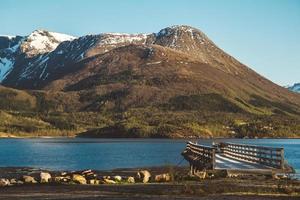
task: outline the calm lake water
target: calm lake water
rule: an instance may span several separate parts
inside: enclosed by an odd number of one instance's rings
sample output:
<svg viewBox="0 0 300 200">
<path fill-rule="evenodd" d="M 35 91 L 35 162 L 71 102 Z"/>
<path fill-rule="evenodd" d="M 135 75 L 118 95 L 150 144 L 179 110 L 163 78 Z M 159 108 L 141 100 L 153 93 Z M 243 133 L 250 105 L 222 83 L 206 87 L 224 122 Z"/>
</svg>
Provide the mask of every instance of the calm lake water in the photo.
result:
<svg viewBox="0 0 300 200">
<path fill-rule="evenodd" d="M 58 170 L 67 170 L 94 169 L 105 170 L 119 168 L 124 168 L 167 165 L 172 164 L 176 165 L 183 159 L 180 154 L 186 145 L 186 140 L 154 139 L 94 139 L 72 138 L 52 138 L 50 139 L 0 139 L 0 167 L 14 166 L 21 167 L 31 167 Z M 290 164 L 300 173 L 300 139 L 223 139 L 221 141 L 278 147 L 284 147 L 285 151 L 285 157 Z M 213 140 L 197 140 L 198 142 L 209 146 Z M 188 164 L 185 162 L 181 162 L 182 165 Z"/>
</svg>

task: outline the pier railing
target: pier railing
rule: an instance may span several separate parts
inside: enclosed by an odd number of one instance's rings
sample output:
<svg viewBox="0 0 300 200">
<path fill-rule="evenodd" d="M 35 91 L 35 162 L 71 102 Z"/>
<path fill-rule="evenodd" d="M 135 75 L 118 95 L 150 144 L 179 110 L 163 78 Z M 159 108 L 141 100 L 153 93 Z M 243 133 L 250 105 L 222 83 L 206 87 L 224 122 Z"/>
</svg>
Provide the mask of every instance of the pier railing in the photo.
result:
<svg viewBox="0 0 300 200">
<path fill-rule="evenodd" d="M 284 169 L 284 149 L 282 148 L 265 147 L 252 145 L 240 144 L 228 143 L 222 142 L 218 145 L 223 155 L 239 160 L 257 163 L 275 168 L 280 169 Z"/>
<path fill-rule="evenodd" d="M 182 153 L 182 154 L 186 160 L 190 163 L 191 171 L 192 174 L 196 172 L 197 170 L 210 169 L 214 169 L 216 160 L 215 157 L 215 148 L 197 144 L 191 143 L 193 142 L 188 142 L 186 148 Z"/>
</svg>

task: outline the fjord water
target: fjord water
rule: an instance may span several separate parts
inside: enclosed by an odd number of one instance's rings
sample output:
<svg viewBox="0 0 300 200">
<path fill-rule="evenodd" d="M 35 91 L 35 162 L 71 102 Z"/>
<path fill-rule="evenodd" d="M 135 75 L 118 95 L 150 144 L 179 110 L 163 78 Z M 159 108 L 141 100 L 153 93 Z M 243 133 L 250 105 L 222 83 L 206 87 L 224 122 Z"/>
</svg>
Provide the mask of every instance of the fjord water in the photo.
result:
<svg viewBox="0 0 300 200">
<path fill-rule="evenodd" d="M 188 164 L 182 160 L 181 152 L 185 148 L 186 140 L 156 139 L 97 139 L 75 138 L 40 138 L 38 139 L 0 139 L 0 167 L 30 167 L 57 170 L 68 170 L 91 169 L 106 170 L 118 168 L 147 167 L 152 166 L 175 165 L 181 162 L 181 166 Z M 300 139 L 222 139 L 222 141 L 237 143 L 241 143 L 277 147 L 284 147 L 286 160 L 300 173 Z M 221 141 L 221 139 L 213 140 L 198 140 L 198 143 L 209 145 L 214 141 Z"/>
</svg>

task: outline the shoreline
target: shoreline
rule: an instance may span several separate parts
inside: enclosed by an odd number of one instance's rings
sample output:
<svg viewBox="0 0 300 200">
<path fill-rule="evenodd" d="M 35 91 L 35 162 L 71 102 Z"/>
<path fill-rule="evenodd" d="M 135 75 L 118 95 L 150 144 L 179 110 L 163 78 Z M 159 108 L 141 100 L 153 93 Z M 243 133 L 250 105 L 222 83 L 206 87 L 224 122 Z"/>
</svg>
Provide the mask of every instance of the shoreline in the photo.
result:
<svg viewBox="0 0 300 200">
<path fill-rule="evenodd" d="M 46 136 L 48 135 L 42 136 L 19 136 L 11 134 L 6 134 L 0 133 L 0 139 L 57 139 L 55 138 L 59 139 L 61 138 L 66 139 L 70 138 L 87 139 L 153 139 L 153 140 L 157 139 L 157 140 L 161 139 L 180 140 L 194 140 L 203 139 L 207 140 L 212 139 L 210 140 L 217 139 L 243 139 L 248 140 L 248 139 L 252 140 L 259 139 L 300 139 L 300 137 L 268 137 L 248 138 L 242 138 L 228 137 L 224 137 L 204 138 L 200 138 L 202 137 L 196 138 L 192 138 L 188 137 L 184 138 L 177 138 L 163 137 L 159 138 L 151 137 L 77 137 L 76 135 L 70 136 Z"/>
<path fill-rule="evenodd" d="M 300 181 L 296 180 L 282 179 L 272 179 L 272 177 L 260 176 L 251 176 L 247 177 L 243 176 L 234 178 L 215 174 L 215 177 L 207 178 L 191 177 L 187 176 L 189 169 L 186 167 L 177 167 L 172 166 L 168 167 L 129 168 L 109 170 L 97 170 L 77 171 L 71 172 L 76 174 L 93 173 L 101 177 L 114 177 L 119 176 L 125 179 L 130 176 L 135 177 L 137 172 L 141 170 L 148 170 L 151 174 L 151 180 L 146 183 L 140 182 L 137 178 L 135 183 L 124 182 L 93 184 L 78 184 L 63 182 L 57 182 L 26 184 L 3 187 L 0 186 L 0 199 L 16 199 L 22 197 L 22 199 L 79 199 L 121 199 L 125 200 L 134 199 L 185 199 L 193 199 L 206 200 L 210 199 L 223 200 L 243 200 L 241 199 L 252 200 L 256 199 L 261 200 L 294 199 L 300 199 Z M 24 175 L 29 175 L 36 178 L 40 172 L 49 172 L 53 177 L 71 173 L 68 171 L 49 171 L 26 167 L 0 167 L 0 178 L 6 177 L 11 178 L 13 177 L 18 178 Z M 155 176 L 164 173 L 174 173 L 174 179 L 169 181 L 157 182 L 154 178 Z"/>
</svg>

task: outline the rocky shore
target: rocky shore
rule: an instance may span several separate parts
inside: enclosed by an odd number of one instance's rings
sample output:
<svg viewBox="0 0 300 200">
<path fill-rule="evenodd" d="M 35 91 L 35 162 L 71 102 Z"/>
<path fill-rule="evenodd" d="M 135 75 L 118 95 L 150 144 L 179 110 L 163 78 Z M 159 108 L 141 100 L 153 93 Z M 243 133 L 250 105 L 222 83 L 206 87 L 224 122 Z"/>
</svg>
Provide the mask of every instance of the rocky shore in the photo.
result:
<svg viewBox="0 0 300 200">
<path fill-rule="evenodd" d="M 109 171 L 100 171 L 88 169 L 89 170 L 73 171 L 53 171 L 30 168 L 18 168 L 8 167 L 6 168 L 0 168 L 0 187 L 9 186 L 28 184 L 67 184 L 72 185 L 76 184 L 87 185 L 114 184 L 131 184 L 138 183 L 161 182 L 171 182 L 174 178 L 168 173 L 163 173 L 159 168 L 152 168 L 156 174 L 155 175 L 151 174 L 149 170 L 137 169 L 120 169 Z M 157 174 L 160 170 L 161 174 Z M 183 168 L 176 168 L 181 170 Z"/>
<path fill-rule="evenodd" d="M 188 175 L 188 169 L 180 167 L 162 167 L 139 169 L 118 169 L 110 171 L 89 170 L 75 171 L 52 171 L 29 168 L 0 168 L 0 199 L 14 199 L 22 197 L 22 199 L 95 199 L 99 198 L 104 199 L 173 199 L 260 199 L 300 199 L 300 182 L 285 176 L 277 177 L 262 175 L 252 175 L 243 176 L 230 174 L 226 171 L 210 172 L 202 172 L 197 175 L 192 177 Z"/>
</svg>

